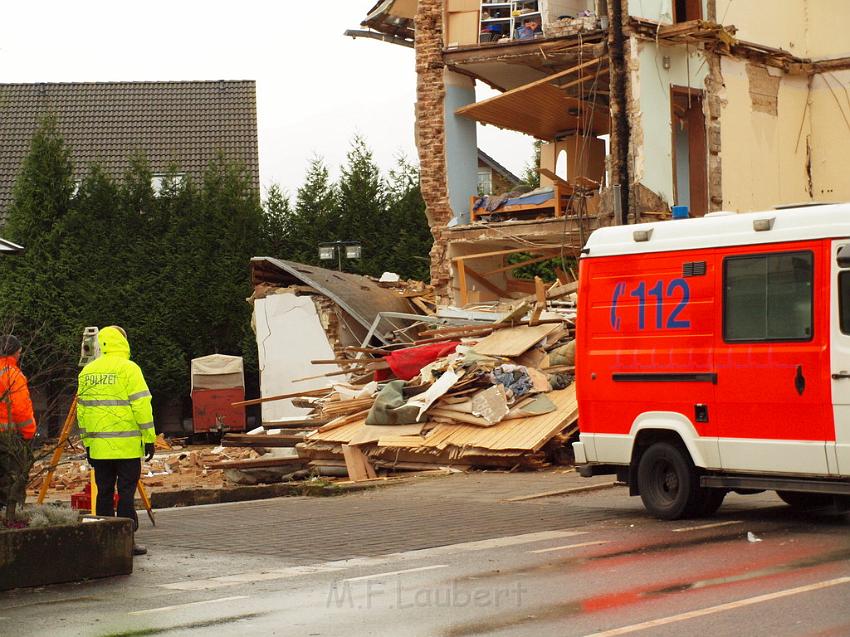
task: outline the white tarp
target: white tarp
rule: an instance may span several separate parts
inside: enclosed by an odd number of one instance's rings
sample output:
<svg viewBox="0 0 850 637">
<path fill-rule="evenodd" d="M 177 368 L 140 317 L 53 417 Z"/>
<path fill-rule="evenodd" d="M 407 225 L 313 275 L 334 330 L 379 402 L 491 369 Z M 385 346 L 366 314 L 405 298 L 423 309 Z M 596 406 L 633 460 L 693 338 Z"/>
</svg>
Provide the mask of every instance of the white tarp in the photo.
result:
<svg viewBox="0 0 850 637">
<path fill-rule="evenodd" d="M 335 356 L 311 297 L 285 293 L 271 295 L 255 301 L 254 310 L 260 374 L 261 396 L 265 397 L 331 386 L 332 381 L 339 381 L 340 377 L 328 377 L 294 383 L 294 379 L 340 371 L 336 364 L 312 365 L 309 361 L 319 359 L 333 359 Z M 294 407 L 289 399 L 262 403 L 263 422 L 278 422 L 290 417 L 307 415 L 308 410 Z"/>
<path fill-rule="evenodd" d="M 222 389 L 236 387 L 244 387 L 244 375 L 243 358 L 219 354 L 214 354 L 193 359 L 191 363 L 191 389 Z"/>
</svg>

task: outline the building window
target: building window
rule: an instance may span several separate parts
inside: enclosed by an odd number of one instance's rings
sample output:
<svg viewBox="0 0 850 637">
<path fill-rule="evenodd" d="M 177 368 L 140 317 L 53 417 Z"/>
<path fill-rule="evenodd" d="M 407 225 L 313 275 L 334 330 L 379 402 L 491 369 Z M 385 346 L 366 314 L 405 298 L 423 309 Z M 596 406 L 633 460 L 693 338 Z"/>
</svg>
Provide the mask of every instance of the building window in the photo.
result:
<svg viewBox="0 0 850 637">
<path fill-rule="evenodd" d="M 182 184 L 185 177 L 185 173 L 174 173 L 170 174 L 154 174 L 151 178 L 151 186 L 155 195 L 159 195 L 163 189 L 164 185 L 170 180 L 174 185 L 179 187 Z"/>
<path fill-rule="evenodd" d="M 810 341 L 813 334 L 813 254 L 809 252 L 794 252 L 726 258 L 724 262 L 724 339 L 728 342 L 793 341 Z"/>
<path fill-rule="evenodd" d="M 478 168 L 478 195 L 488 195 L 492 194 L 492 170 L 488 168 L 484 169 Z"/>
</svg>

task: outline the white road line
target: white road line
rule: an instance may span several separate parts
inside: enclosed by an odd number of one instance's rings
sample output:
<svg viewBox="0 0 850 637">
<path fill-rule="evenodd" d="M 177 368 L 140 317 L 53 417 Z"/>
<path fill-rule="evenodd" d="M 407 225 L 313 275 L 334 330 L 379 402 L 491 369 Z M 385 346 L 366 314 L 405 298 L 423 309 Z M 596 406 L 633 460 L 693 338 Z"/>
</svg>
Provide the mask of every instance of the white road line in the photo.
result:
<svg viewBox="0 0 850 637">
<path fill-rule="evenodd" d="M 248 596 L 243 595 L 239 596 L 234 596 L 188 603 L 143 610 L 128 612 L 128 615 L 141 615 L 173 610 L 196 606 L 239 600 L 248 598 Z"/>
<path fill-rule="evenodd" d="M 736 520 L 727 521 L 714 523 L 710 523 L 696 526 L 684 527 L 673 529 L 672 532 L 686 532 L 705 529 L 714 528 L 738 524 L 742 524 L 742 521 Z"/>
<path fill-rule="evenodd" d="M 159 585 L 165 589 L 186 591 L 215 589 L 245 583 L 283 579 L 305 575 L 333 572 L 358 567 L 375 566 L 424 559 L 458 553 L 491 549 L 543 541 L 561 539 L 584 534 L 587 532 L 565 531 L 548 531 L 496 538 L 388 554 L 372 557 L 355 558 L 272 570 L 217 577 L 200 580 L 183 581 Z"/>
<path fill-rule="evenodd" d="M 446 568 L 450 565 L 433 565 L 431 566 L 427 566 L 387 572 L 363 576 L 343 579 L 342 582 L 353 582 L 380 578 L 383 577 L 389 577 L 409 573 L 426 571 L 438 569 Z"/>
<path fill-rule="evenodd" d="M 577 548 L 605 544 L 609 543 L 609 541 L 591 541 L 587 542 L 548 548 L 529 551 L 529 553 L 538 554 L 562 550 L 572 549 Z"/>
<path fill-rule="evenodd" d="M 585 637 L 614 637 L 674 623 L 740 608 L 790 596 L 823 589 L 839 585 L 850 583 L 850 577 L 843 577 L 784 590 L 692 611 L 632 625 L 595 633 Z"/>
</svg>

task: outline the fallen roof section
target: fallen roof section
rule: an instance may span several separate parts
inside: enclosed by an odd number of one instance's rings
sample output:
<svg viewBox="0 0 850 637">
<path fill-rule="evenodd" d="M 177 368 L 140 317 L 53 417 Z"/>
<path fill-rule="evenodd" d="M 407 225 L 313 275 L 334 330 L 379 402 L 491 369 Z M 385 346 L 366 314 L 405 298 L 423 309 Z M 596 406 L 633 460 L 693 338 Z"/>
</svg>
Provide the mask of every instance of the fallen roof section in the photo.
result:
<svg viewBox="0 0 850 637">
<path fill-rule="evenodd" d="M 380 312 L 410 313 L 414 312 L 407 300 L 394 291 L 380 286 L 368 277 L 267 257 L 255 257 L 251 260 L 252 282 L 254 286 L 264 283 L 280 286 L 303 284 L 311 287 L 329 298 L 367 330 L 369 330 Z M 374 336 L 387 343 L 380 334 Z"/>
</svg>

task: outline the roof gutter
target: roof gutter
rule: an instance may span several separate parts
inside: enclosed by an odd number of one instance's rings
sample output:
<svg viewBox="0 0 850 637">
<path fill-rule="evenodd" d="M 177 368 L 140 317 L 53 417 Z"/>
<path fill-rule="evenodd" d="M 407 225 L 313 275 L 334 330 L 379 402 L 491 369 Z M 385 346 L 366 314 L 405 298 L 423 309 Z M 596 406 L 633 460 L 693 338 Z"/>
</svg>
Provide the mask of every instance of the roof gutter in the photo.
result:
<svg viewBox="0 0 850 637">
<path fill-rule="evenodd" d="M 353 30 L 349 29 L 344 32 L 344 35 L 357 40 L 358 37 L 372 39 L 399 45 L 409 48 L 414 48 L 414 44 L 412 41 L 374 31 L 358 30 Z"/>
</svg>

